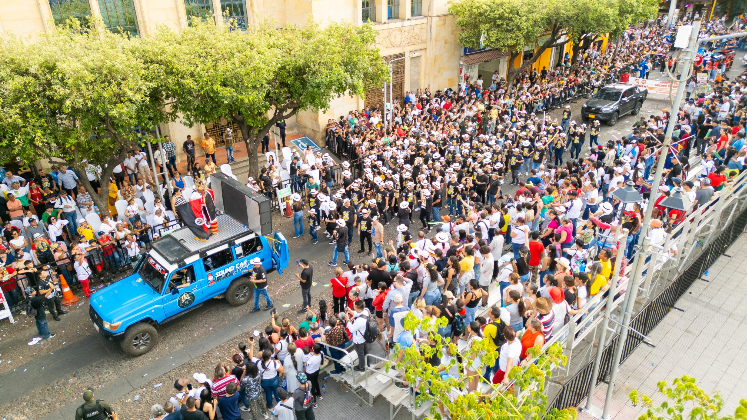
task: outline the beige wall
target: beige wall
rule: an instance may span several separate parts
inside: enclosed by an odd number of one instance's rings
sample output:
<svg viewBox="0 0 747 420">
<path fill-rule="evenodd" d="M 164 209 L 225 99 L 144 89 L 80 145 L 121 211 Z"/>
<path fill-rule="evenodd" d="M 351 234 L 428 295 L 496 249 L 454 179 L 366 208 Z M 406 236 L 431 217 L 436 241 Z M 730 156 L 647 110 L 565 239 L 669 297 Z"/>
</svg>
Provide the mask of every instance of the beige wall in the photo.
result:
<svg viewBox="0 0 747 420">
<path fill-rule="evenodd" d="M 0 33 L 11 33 L 20 36 L 32 35 L 46 30 L 44 22 L 51 19 L 51 12 L 49 7 L 48 0 L 0 0 Z"/>
<path fill-rule="evenodd" d="M 175 30 L 182 29 L 182 25 L 186 26 L 186 13 L 183 0 L 137 0 L 141 2 L 143 11 L 147 16 L 147 29 L 146 34 L 152 34 L 158 27 L 163 25 Z M 141 31 L 144 29 L 141 26 Z"/>
</svg>

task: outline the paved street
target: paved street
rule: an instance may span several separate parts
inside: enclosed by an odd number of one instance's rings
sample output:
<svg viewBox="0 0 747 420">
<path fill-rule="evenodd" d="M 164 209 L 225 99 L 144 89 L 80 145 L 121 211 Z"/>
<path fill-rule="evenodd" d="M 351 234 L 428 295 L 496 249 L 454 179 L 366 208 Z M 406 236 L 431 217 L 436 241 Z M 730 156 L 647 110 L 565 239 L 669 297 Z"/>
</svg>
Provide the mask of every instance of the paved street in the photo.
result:
<svg viewBox="0 0 747 420">
<path fill-rule="evenodd" d="M 5 321 L 0 322 L 0 410 L 7 419 L 69 419 L 75 408 L 82 403 L 81 394 L 89 385 L 98 389 L 97 396 L 113 403 L 127 419 L 148 418 L 150 405 L 164 402 L 170 394 L 173 381 L 179 377 L 191 376 L 191 372 L 211 372 L 216 362 L 226 357 L 247 332 L 266 325 L 267 313 L 249 314 L 251 303 L 241 307 L 231 307 L 221 300 L 212 301 L 160 329 L 160 341 L 153 351 L 138 358 L 126 358 L 115 344 L 102 339 L 93 329 L 87 313 L 87 301 L 82 300 L 58 323 L 51 321 L 50 328 L 59 335 L 48 343 L 32 346 L 26 345 L 36 334 L 34 323 L 24 316 L 18 324 L 12 325 Z M 312 288 L 314 306 L 320 298 L 331 302 L 331 293 L 325 286 L 333 275 L 326 263 L 331 260 L 332 246 L 323 242 L 311 247 L 308 235 L 294 240 L 292 221 L 274 213 L 273 226 L 289 239 L 291 262 L 305 257 L 314 265 L 316 286 Z M 294 267 L 290 267 L 282 277 L 273 272 L 269 277 L 269 290 L 277 308 L 294 322 L 300 321 L 296 313 L 301 300 Z M 358 406 L 359 401 L 353 397 L 345 398 L 326 398 L 319 412 L 327 414 L 322 418 L 337 419 L 350 418 L 358 412 L 368 418 L 385 418 L 388 414 L 388 404 L 378 401 L 373 409 Z M 602 126 L 601 140 L 627 135 L 636 117 L 624 115 L 615 127 Z M 659 114 L 663 108 L 671 108 L 666 97 L 656 98 L 651 96 L 644 104 L 641 115 Z M 351 248 L 351 260 L 357 263 L 369 262 L 371 257 L 356 253 L 359 241 L 356 237 Z M 327 384 L 328 394 L 342 396 L 346 391 L 330 380 Z M 395 225 L 386 226 L 386 240 L 396 237 Z M 572 104 L 574 115 L 579 115 L 583 99 Z M 225 155 L 218 151 L 218 162 L 225 162 Z M 560 116 L 560 109 L 550 112 L 554 119 Z M 507 186 L 503 193 L 512 193 L 516 188 Z M 340 401 L 341 409 L 327 401 Z M 134 396 L 139 395 L 139 403 L 134 403 Z"/>
<path fill-rule="evenodd" d="M 667 381 L 670 385 L 673 379 L 686 375 L 696 378 L 696 384 L 710 394 L 719 392 L 724 400 L 722 415 L 733 415 L 739 400 L 747 397 L 747 391 L 744 385 L 744 376 L 747 366 L 743 362 L 747 356 L 747 335 L 744 331 L 744 323 L 747 316 L 747 291 L 742 284 L 747 273 L 747 235 L 743 234 L 710 268 L 702 280 L 696 282 L 675 305 L 685 312 L 672 310 L 648 337 L 656 348 L 640 345 L 620 368 L 610 411 L 611 419 L 633 419 L 644 412 L 641 406 L 635 407 L 628 401 L 628 395 L 633 389 L 652 397 L 657 407 L 664 399 L 656 390 L 657 381 Z M 594 405 L 599 408 L 603 407 L 607 388 L 606 384 L 599 384 L 594 395 Z M 580 419 L 594 419 L 583 412 Z"/>
</svg>

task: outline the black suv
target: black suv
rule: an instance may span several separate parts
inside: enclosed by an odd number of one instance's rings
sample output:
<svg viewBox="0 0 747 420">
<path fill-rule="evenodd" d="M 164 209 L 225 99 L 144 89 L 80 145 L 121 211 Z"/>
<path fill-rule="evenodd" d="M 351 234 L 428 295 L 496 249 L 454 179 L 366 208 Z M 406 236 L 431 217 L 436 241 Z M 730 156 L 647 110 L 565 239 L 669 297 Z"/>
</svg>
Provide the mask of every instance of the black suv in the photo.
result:
<svg viewBox="0 0 747 420">
<path fill-rule="evenodd" d="M 643 103 L 647 97 L 647 90 L 628 84 L 614 84 L 600 88 L 582 107 L 581 114 L 584 121 L 592 120 L 596 119 L 606 121 L 608 125 L 614 126 L 620 117 L 629 113 L 635 115 L 639 113 Z"/>
</svg>

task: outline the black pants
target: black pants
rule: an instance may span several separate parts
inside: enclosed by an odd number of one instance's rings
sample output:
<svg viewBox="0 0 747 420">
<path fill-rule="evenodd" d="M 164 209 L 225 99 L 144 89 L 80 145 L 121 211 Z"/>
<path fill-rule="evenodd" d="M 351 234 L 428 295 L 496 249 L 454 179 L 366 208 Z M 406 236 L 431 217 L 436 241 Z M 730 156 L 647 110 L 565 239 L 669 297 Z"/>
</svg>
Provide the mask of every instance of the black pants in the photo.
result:
<svg viewBox="0 0 747 420">
<path fill-rule="evenodd" d="M 512 179 L 512 183 L 517 184 L 518 184 L 519 180 L 518 176 L 519 172 L 519 169 L 513 170 L 512 168 L 511 173 Z"/>
<path fill-rule="evenodd" d="M 301 288 L 302 298 L 303 302 L 302 306 L 304 309 L 311 306 L 311 294 L 310 289 L 311 285 L 309 285 L 309 288 Z"/>
<path fill-rule="evenodd" d="M 210 154 L 206 153 L 205 156 L 205 163 L 209 163 L 208 162 L 210 158 L 216 166 L 217 165 L 216 156 L 215 158 L 215 153 Z"/>
<path fill-rule="evenodd" d="M 186 156 L 187 158 L 187 172 L 190 173 L 192 172 L 195 166 L 195 157 L 196 156 L 187 154 Z"/>
<path fill-rule="evenodd" d="M 333 297 L 333 311 L 335 315 L 345 310 L 346 296 L 342 296 L 344 297 Z"/>
<path fill-rule="evenodd" d="M 316 372 L 307 374 L 307 377 L 312 386 L 311 387 L 311 392 L 315 399 L 321 396 L 322 396 L 321 391 L 321 389 L 319 383 L 319 371 L 317 370 Z"/>
<path fill-rule="evenodd" d="M 697 143 L 697 151 L 698 155 L 703 155 L 705 151 L 705 150 L 709 143 L 706 139 L 702 138 L 698 138 L 696 139 Z"/>
<path fill-rule="evenodd" d="M 431 215 L 430 211 L 421 208 L 420 215 L 419 217 L 424 229 L 430 229 L 430 224 L 429 226 Z"/>
<path fill-rule="evenodd" d="M 55 298 L 48 298 L 46 302 L 48 308 L 50 313 L 52 314 L 53 318 L 57 318 L 62 311 L 61 304 L 61 299 L 57 296 L 53 297 Z"/>
<path fill-rule="evenodd" d="M 116 185 L 121 188 L 122 185 L 124 180 L 125 180 L 125 173 L 123 172 L 118 172 L 120 173 L 115 173 L 113 174 L 115 181 Z"/>
<path fill-rule="evenodd" d="M 315 420 L 315 415 L 313 410 L 313 406 L 311 406 L 304 410 L 295 410 L 296 418 L 298 420 Z"/>
<path fill-rule="evenodd" d="M 368 243 L 368 247 L 369 251 L 367 252 L 371 253 L 372 251 L 372 236 L 370 232 L 361 231 L 360 234 L 360 251 L 365 251 L 365 243 L 363 242 L 367 241 Z"/>
<path fill-rule="evenodd" d="M 285 147 L 286 147 L 286 132 L 281 130 L 280 135 L 282 142 L 282 146 Z"/>
<path fill-rule="evenodd" d="M 359 344 L 353 344 L 358 357 L 358 368 L 365 368 L 367 363 L 366 362 L 366 358 L 365 356 L 369 353 L 368 344 L 364 342 L 365 343 Z"/>
<path fill-rule="evenodd" d="M 265 141 L 263 140 L 261 143 L 261 148 L 262 146 L 261 153 L 265 153 L 269 152 L 269 140 Z"/>
<path fill-rule="evenodd" d="M 384 208 L 380 207 L 378 209 L 380 216 L 381 220 L 380 220 L 382 224 L 388 224 L 388 218 L 386 210 Z"/>
</svg>

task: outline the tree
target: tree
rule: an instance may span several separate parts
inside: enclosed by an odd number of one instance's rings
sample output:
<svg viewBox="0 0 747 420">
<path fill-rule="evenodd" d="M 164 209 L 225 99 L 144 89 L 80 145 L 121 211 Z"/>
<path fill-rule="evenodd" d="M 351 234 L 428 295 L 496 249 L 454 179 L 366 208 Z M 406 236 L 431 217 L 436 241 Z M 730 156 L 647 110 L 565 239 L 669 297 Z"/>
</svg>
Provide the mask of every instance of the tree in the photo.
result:
<svg viewBox="0 0 747 420">
<path fill-rule="evenodd" d="M 577 58 L 580 51 L 586 49 L 598 36 L 638 22 L 651 16 L 650 4 L 656 0 L 632 0 L 633 5 L 624 4 L 625 0 L 454 0 L 448 10 L 457 17 L 457 25 L 461 27 L 460 41 L 464 46 L 472 48 L 488 48 L 508 52 L 509 62 L 507 79 L 510 87 L 513 85 L 515 77 L 533 64 L 548 49 L 562 46 L 569 42 L 574 42 L 574 62 Z M 517 69 L 513 65 L 524 53 L 525 47 L 534 52 L 529 59 L 525 59 Z"/>
<path fill-rule="evenodd" d="M 83 31 L 76 21 L 69 26 L 60 28 L 51 33 L 41 34 L 31 41 L 10 36 L 0 39 L 0 153 L 0 162 L 18 158 L 26 162 L 59 159 L 77 170 L 83 184 L 102 214 L 108 214 L 108 182 L 115 167 L 124 161 L 127 151 L 139 148 L 139 144 L 143 139 L 137 128 L 142 127 L 146 131 L 168 118 L 164 108 L 163 96 L 148 70 L 135 54 L 141 40 L 125 34 L 116 34 L 106 30 L 100 24 Z M 85 174 L 83 160 L 102 166 L 100 194 L 92 188 Z"/>
<path fill-rule="evenodd" d="M 276 123 L 291 117 L 302 110 L 326 110 L 333 98 L 343 95 L 363 95 L 367 87 L 381 84 L 389 75 L 375 45 L 376 31 L 369 25 L 358 26 L 342 23 L 332 23 L 323 28 L 311 21 L 302 28 L 288 26 L 279 30 L 266 23 L 250 29 L 247 33 L 231 30 L 230 25 L 220 27 L 212 24 L 192 21 L 193 26 L 177 34 L 165 28 L 146 41 L 144 60 L 159 69 L 173 119 L 178 113 L 189 124 L 212 122 L 224 117 L 236 123 L 240 129 L 248 151 L 250 175 L 257 175 L 257 150 L 262 139 Z"/>
<path fill-rule="evenodd" d="M 634 390 L 629 395 L 631 402 L 635 405 L 642 403 L 648 411 L 637 419 L 642 420 L 688 419 L 715 420 L 742 420 L 747 419 L 747 400 L 741 399 L 732 416 L 722 416 L 723 400 L 718 393 L 711 396 L 697 386 L 695 378 L 684 376 L 675 379 L 669 388 L 665 380 L 657 383 L 658 391 L 667 398 L 656 408 L 652 399 L 645 395 L 639 395 L 638 391 Z"/>
<path fill-rule="evenodd" d="M 449 364 L 433 367 L 428 361 L 435 355 L 443 359 L 446 351 L 453 355 L 459 354 L 462 361 L 468 365 L 477 361 L 483 366 L 492 366 L 499 353 L 488 348 L 488 339 L 473 341 L 471 345 L 459 353 L 457 345 L 450 340 L 442 338 L 437 332 L 439 327 L 445 327 L 448 321 L 443 317 L 434 322 L 429 316 L 419 320 L 410 312 L 404 319 L 404 329 L 414 335 L 418 330 L 420 337 L 428 337 L 432 342 L 403 348 L 395 344 L 395 354 L 402 353 L 401 362 L 389 363 L 388 370 L 393 364 L 397 371 L 403 372 L 406 379 L 419 394 L 416 400 L 416 407 L 428 400 L 433 401 L 429 418 L 442 419 L 442 410 L 451 412 L 451 418 L 468 419 L 548 419 L 563 420 L 576 418 L 575 409 L 558 410 L 554 409 L 546 415 L 547 397 L 544 392 L 546 384 L 552 375 L 552 368 L 567 363 L 560 344 L 553 344 L 544 354 L 540 355 L 541 348 L 537 347 L 527 351 L 537 361 L 522 367 L 515 367 L 507 374 L 513 389 L 504 389 L 487 381 L 478 373 L 473 377 L 463 369 L 456 369 L 457 375 L 441 375 L 445 372 L 453 372 L 452 367 L 459 363 L 456 357 L 450 359 Z M 489 385 L 489 393 L 481 394 L 478 386 L 472 393 L 464 386 L 472 378 Z"/>
</svg>

